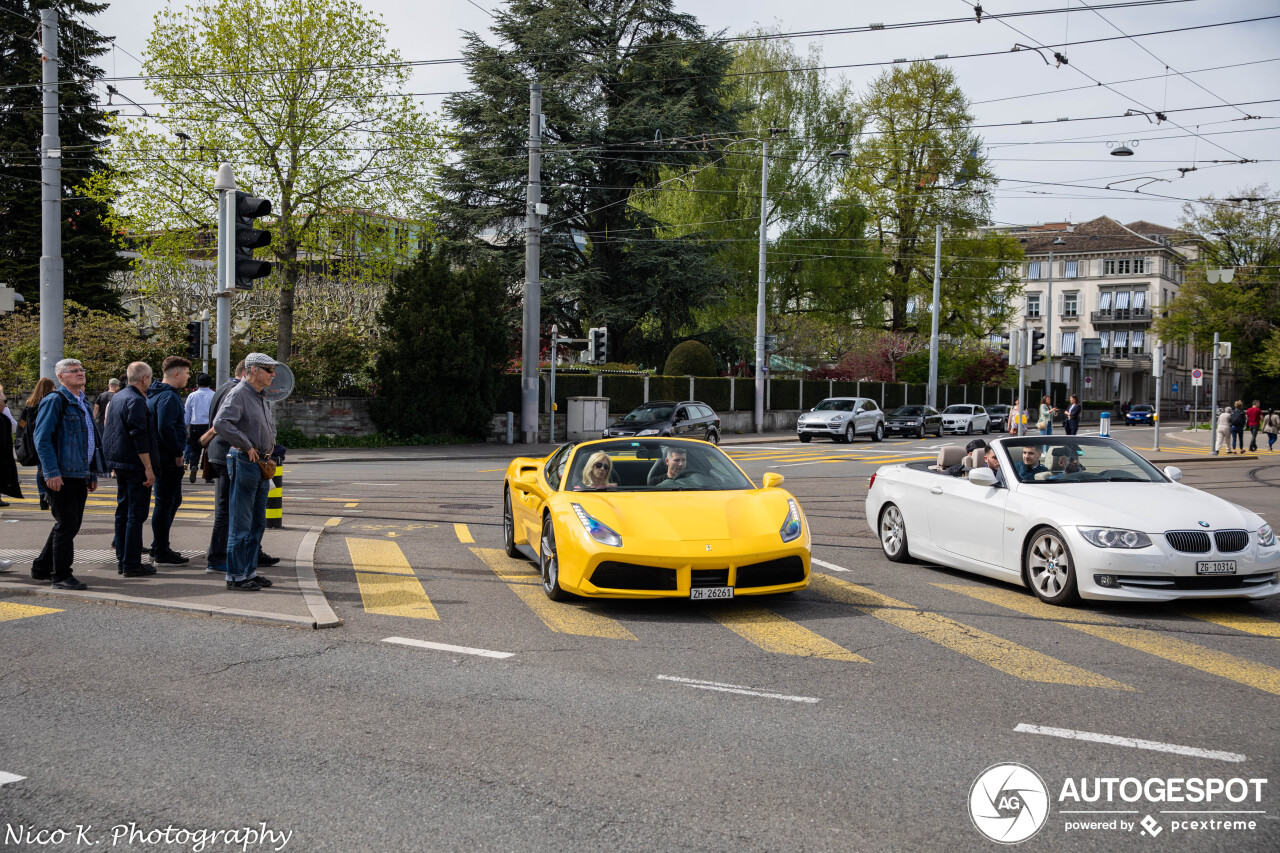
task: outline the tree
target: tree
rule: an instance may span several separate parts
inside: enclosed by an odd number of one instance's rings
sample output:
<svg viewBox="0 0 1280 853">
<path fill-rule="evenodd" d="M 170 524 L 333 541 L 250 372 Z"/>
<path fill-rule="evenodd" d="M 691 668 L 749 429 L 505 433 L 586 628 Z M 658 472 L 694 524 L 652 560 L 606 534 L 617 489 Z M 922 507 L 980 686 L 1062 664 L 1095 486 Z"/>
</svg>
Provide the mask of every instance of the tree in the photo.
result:
<svg viewBox="0 0 1280 853">
<path fill-rule="evenodd" d="M 418 261 L 397 278 L 378 317 L 384 331 L 374 373 L 379 395 L 372 401 L 371 414 L 381 430 L 404 436 L 452 433 L 481 439 L 489 433 L 501 374 L 509 355 L 510 316 L 513 306 L 509 304 L 504 278 L 494 263 L 457 264 L 457 253 L 442 244 L 423 252 Z"/>
<path fill-rule="evenodd" d="M 127 221 L 143 249 L 189 256 L 195 244 L 181 239 L 215 222 L 214 173 L 219 162 L 232 163 L 239 188 L 273 202 L 270 255 L 279 262 L 277 355 L 282 362 L 291 358 L 297 282 L 308 270 L 358 283 L 385 282 L 416 254 L 429 234 L 426 224 L 433 200 L 430 181 L 441 156 L 439 129 L 403 92 L 411 74 L 398 52 L 385 46 L 386 26 L 353 0 L 217 0 L 211 4 L 157 13 L 144 64 L 149 86 L 166 111 L 123 124 L 112 158 L 123 175 L 118 188 L 128 193 Z"/>
<path fill-rule="evenodd" d="M 625 356 L 630 334 L 651 312 L 661 319 L 687 311 L 687 305 L 716 298 L 724 283 L 717 270 L 704 262 L 710 251 L 691 240 L 658 241 L 657 223 L 634 202 L 657 189 L 664 166 L 683 171 L 714 156 L 699 145 L 703 135 L 721 136 L 735 129 L 740 107 L 725 98 L 724 77 L 732 57 L 722 45 L 709 38 L 693 16 L 675 13 L 672 0 L 515 0 L 496 14 L 492 32 L 498 43 L 490 45 L 477 33 L 467 33 L 464 51 L 472 91 L 451 96 L 444 107 L 456 126 L 458 157 L 442 169 L 442 226 L 449 237 L 500 257 L 510 281 L 517 281 L 522 264 L 526 189 L 527 114 L 530 82 L 542 83 L 546 155 L 542 167 L 543 200 L 549 207 L 542 234 L 543 319 L 573 333 L 605 323 Z"/>
<path fill-rule="evenodd" d="M 982 152 L 982 139 L 969 129 L 974 117 L 952 71 L 927 61 L 891 68 L 880 75 L 861 99 L 858 109 L 868 131 L 855 151 L 845 189 L 865 204 L 871 218 L 871 247 L 881 258 L 872 272 L 889 312 L 886 323 L 891 330 L 923 331 L 930 314 L 921 308 L 930 303 L 936 224 L 944 226 L 941 329 L 956 334 L 988 333 L 1004 326 L 1014 308 L 1006 270 L 1023 255 L 1015 239 L 999 236 L 982 236 L 976 229 L 989 218 L 989 194 L 996 184 L 995 175 Z"/>
<path fill-rule="evenodd" d="M 100 103 L 88 80 L 103 73 L 93 62 L 104 53 L 109 40 L 84 23 L 86 19 L 101 12 L 107 5 L 86 0 L 0 0 L 0 129 L 0 282 L 7 282 L 32 303 L 39 299 L 39 261 L 41 254 L 41 165 L 38 153 L 43 125 L 42 91 L 37 85 L 42 79 L 41 55 L 34 35 L 39 23 L 39 9 L 56 6 L 59 10 L 59 134 L 62 151 L 62 251 L 64 267 L 64 297 L 88 307 L 119 313 L 122 306 L 107 284 L 112 273 L 127 269 L 127 261 L 119 256 L 117 240 L 106 221 L 111 197 L 89 198 L 80 190 L 83 183 L 108 171 L 103 158 L 107 128 Z"/>
</svg>

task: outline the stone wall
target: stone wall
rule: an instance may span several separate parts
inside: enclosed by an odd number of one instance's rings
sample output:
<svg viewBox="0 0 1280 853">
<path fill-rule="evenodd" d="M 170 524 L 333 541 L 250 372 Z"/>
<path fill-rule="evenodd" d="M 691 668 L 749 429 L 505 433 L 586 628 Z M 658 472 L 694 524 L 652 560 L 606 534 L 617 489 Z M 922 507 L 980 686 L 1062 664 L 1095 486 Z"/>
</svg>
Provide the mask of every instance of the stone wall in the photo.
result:
<svg viewBox="0 0 1280 853">
<path fill-rule="evenodd" d="M 369 398 L 349 397 L 312 397 L 296 398 L 292 397 L 275 406 L 275 415 L 278 427 L 295 427 L 311 438 L 323 435 L 340 435 L 363 436 L 378 432 L 369 413 Z"/>
</svg>

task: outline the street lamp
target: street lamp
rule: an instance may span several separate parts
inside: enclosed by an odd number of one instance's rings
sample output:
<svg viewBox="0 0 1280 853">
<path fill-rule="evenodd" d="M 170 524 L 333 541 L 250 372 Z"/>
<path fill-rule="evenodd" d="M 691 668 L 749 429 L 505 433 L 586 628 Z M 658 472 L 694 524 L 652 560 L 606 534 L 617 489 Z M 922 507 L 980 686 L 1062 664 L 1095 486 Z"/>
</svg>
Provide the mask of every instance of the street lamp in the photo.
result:
<svg viewBox="0 0 1280 853">
<path fill-rule="evenodd" d="M 1045 362 L 1045 396 L 1051 396 L 1052 333 L 1052 317 L 1054 308 L 1053 295 L 1053 246 L 1065 246 L 1066 242 L 1059 235 L 1050 246 L 1049 255 L 1048 283 L 1046 311 Z"/>
</svg>

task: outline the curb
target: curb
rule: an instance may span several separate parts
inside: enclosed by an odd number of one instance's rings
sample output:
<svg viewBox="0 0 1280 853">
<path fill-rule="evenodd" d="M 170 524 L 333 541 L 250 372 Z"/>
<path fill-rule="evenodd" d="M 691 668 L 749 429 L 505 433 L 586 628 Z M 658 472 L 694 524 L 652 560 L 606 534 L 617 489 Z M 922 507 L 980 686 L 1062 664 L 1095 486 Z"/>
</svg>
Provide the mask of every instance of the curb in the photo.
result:
<svg viewBox="0 0 1280 853">
<path fill-rule="evenodd" d="M 343 623 L 332 609 L 319 584 L 314 571 L 314 555 L 319 539 L 325 528 L 324 524 L 312 526 L 301 541 L 295 558 L 295 566 L 298 583 L 313 620 L 312 627 L 316 629 L 340 627 Z"/>
</svg>

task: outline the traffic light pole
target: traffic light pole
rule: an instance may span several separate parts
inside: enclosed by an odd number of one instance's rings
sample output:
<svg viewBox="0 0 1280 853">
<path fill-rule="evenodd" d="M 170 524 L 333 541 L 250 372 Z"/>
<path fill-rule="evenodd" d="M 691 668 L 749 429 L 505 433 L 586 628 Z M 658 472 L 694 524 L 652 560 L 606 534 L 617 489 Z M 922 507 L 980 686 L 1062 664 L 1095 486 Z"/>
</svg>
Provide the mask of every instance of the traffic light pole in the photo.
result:
<svg viewBox="0 0 1280 853">
<path fill-rule="evenodd" d="M 538 207 L 541 198 L 540 153 L 542 86 L 533 82 L 530 86 L 530 102 L 528 152 L 528 178 L 525 232 L 525 279 L 524 283 L 521 376 L 521 426 L 526 445 L 536 443 L 538 431 L 538 379 L 540 332 L 540 225 Z"/>
<path fill-rule="evenodd" d="M 1210 416 L 1209 422 L 1211 437 L 1212 453 L 1217 454 L 1220 450 L 1217 433 L 1218 413 L 1218 377 L 1220 356 L 1219 333 L 1215 332 L 1213 340 L 1212 361 L 1212 378 Z"/>
<path fill-rule="evenodd" d="M 758 241 L 759 266 L 758 273 L 758 293 L 756 327 L 754 393 L 754 416 L 756 433 L 764 433 L 764 408 L 766 369 L 767 359 L 765 339 L 766 331 L 766 271 L 767 249 L 767 194 L 769 163 L 769 155 L 768 151 L 769 133 L 762 134 L 762 160 L 760 218 Z"/>
<path fill-rule="evenodd" d="M 215 382 L 217 387 L 222 388 L 230 377 L 230 341 L 231 329 L 230 302 L 233 290 L 234 264 L 234 223 L 236 182 L 231 164 L 224 164 L 219 167 L 215 181 L 215 189 L 219 195 L 216 303 L 216 350 L 215 355 L 216 375 Z"/>
<path fill-rule="evenodd" d="M 63 323 L 64 269 L 61 251 L 61 152 L 58 123 L 59 97 L 58 86 L 59 64 L 57 12 L 54 8 L 40 9 L 40 41 L 43 93 L 43 132 L 40 143 L 41 175 L 42 250 L 39 265 L 40 289 L 40 377 L 56 380 L 55 365 L 63 358 L 64 342 Z"/>
<path fill-rule="evenodd" d="M 202 313 L 200 318 L 201 328 L 201 336 L 200 349 L 202 364 L 202 372 L 208 375 L 209 367 L 209 330 L 210 312 L 206 308 Z"/>
<path fill-rule="evenodd" d="M 939 348 L 940 286 L 940 274 L 942 231 L 942 225 L 938 222 L 935 233 L 935 266 L 933 279 L 932 302 L 932 313 L 929 368 L 927 395 L 927 403 L 930 407 L 937 408 L 937 395 Z"/>
</svg>

